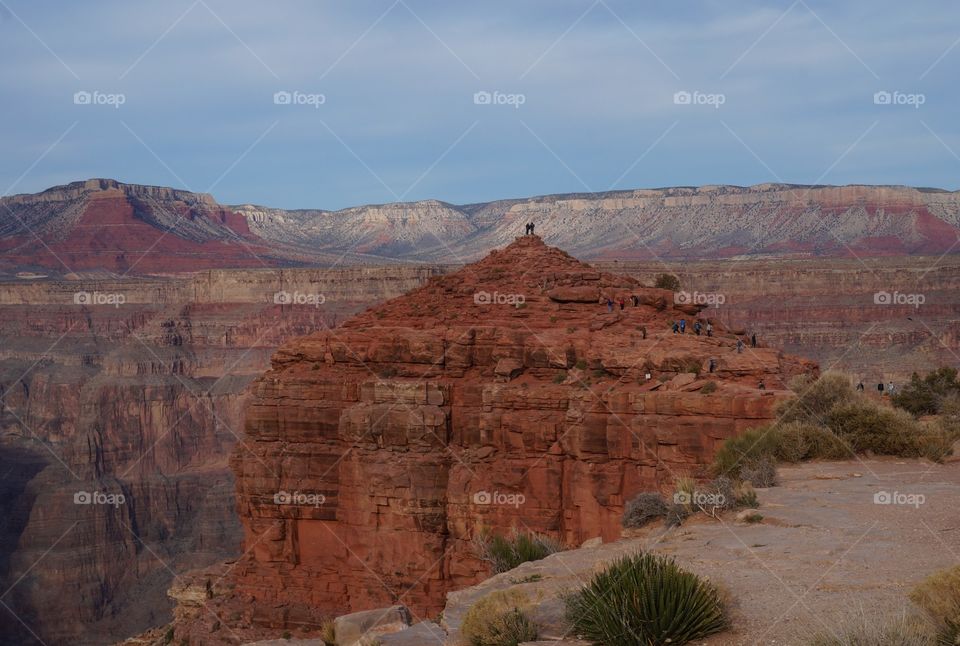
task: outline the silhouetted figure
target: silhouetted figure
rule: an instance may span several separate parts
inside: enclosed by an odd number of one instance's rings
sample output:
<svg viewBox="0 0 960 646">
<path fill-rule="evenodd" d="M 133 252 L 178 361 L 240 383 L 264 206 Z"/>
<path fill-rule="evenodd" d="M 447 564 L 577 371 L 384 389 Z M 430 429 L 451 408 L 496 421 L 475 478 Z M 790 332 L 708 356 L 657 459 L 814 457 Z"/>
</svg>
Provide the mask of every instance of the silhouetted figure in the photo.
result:
<svg viewBox="0 0 960 646">
<path fill-rule="evenodd" d="M 712 357 L 709 361 L 709 373 L 714 373 L 714 372 L 716 368 L 716 360 Z"/>
<path fill-rule="evenodd" d="M 531 224 L 529 223 L 528 222 L 525 226 L 525 235 L 530 235 L 531 233 Z"/>
<path fill-rule="evenodd" d="M 684 317 L 680 321 L 680 332 L 681 334 L 685 334 L 686 322 Z"/>
<path fill-rule="evenodd" d="M 608 296 L 607 301 L 608 312 L 612 312 L 614 303 L 612 299 Z"/>
<path fill-rule="evenodd" d="M 742 339 L 738 338 L 737 341 L 736 347 L 737 353 L 742 353 L 744 348 L 745 347 L 743 342 Z"/>
<path fill-rule="evenodd" d="M 647 338 L 647 330 L 646 326 L 643 326 L 641 327 L 642 339 L 646 340 Z"/>
<path fill-rule="evenodd" d="M 707 334 L 708 337 L 712 337 L 713 333 L 713 327 L 712 323 L 708 321 L 706 328 Z"/>
<path fill-rule="evenodd" d="M 861 381 L 857 384 L 856 389 L 857 391 L 862 392 L 864 391 L 864 385 L 862 381 Z"/>
<path fill-rule="evenodd" d="M 699 320 L 695 322 L 694 326 L 694 330 L 696 335 L 699 336 L 701 335 L 702 325 L 700 321 Z"/>
<path fill-rule="evenodd" d="M 881 394 L 883 393 L 884 389 L 884 385 L 881 381 L 877 386 L 877 391 Z"/>
<path fill-rule="evenodd" d="M 754 348 L 758 347 L 757 346 L 757 338 L 755 333 L 753 333 L 751 337 L 751 346 Z"/>
<path fill-rule="evenodd" d="M 530 228 L 530 235 L 534 235 L 535 224 L 532 222 L 529 224 Z"/>
<path fill-rule="evenodd" d="M 673 334 L 677 334 L 679 331 L 679 325 L 675 320 L 672 324 L 672 328 Z"/>
<path fill-rule="evenodd" d="M 625 307 L 625 301 L 623 297 L 620 297 L 618 300 L 619 307 L 621 311 L 623 311 Z"/>
<path fill-rule="evenodd" d="M 631 295 L 631 297 L 632 303 L 634 307 L 637 307 L 639 303 L 639 299 L 637 295 Z"/>
</svg>

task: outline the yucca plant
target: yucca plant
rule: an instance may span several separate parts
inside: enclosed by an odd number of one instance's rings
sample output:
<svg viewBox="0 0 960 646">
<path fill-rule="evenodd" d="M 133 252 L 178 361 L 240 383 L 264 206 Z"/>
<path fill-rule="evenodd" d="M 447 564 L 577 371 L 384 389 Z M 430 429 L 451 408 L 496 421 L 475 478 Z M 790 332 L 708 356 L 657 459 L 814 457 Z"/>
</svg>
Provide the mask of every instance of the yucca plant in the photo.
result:
<svg viewBox="0 0 960 646">
<path fill-rule="evenodd" d="M 719 632 L 728 625 L 720 593 L 711 583 L 679 567 L 673 559 L 647 553 L 641 553 L 621 558 L 596 575 L 586 586 L 566 598 L 566 615 L 578 635 L 601 646 L 642 646 L 679 645 Z"/>
</svg>

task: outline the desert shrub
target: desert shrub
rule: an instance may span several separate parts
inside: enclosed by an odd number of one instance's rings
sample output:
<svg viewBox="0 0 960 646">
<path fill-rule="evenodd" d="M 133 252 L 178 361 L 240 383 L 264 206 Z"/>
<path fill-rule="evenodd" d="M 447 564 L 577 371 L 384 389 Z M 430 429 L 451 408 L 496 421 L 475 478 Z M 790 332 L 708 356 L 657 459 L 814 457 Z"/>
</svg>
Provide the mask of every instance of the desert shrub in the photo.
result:
<svg viewBox="0 0 960 646">
<path fill-rule="evenodd" d="M 717 389 L 717 384 L 713 381 L 709 381 L 698 391 L 702 394 L 709 394 L 714 393 Z"/>
<path fill-rule="evenodd" d="M 557 384 L 561 384 L 566 380 L 568 376 L 566 371 L 561 371 L 553 378 L 553 383 Z"/>
<path fill-rule="evenodd" d="M 578 635 L 596 643 L 612 646 L 682 644 L 722 631 L 728 625 L 719 590 L 709 582 L 679 567 L 672 559 L 647 553 L 622 557 L 594 576 L 588 584 L 566 598 L 566 615 Z"/>
<path fill-rule="evenodd" d="M 847 376 L 834 372 L 827 372 L 814 381 L 808 377 L 793 380 L 789 386 L 798 396 L 781 404 L 778 413 L 779 418 L 782 422 L 801 421 L 817 424 L 825 424 L 827 415 L 835 406 L 853 401 L 858 397 Z"/>
<path fill-rule="evenodd" d="M 475 540 L 475 545 L 479 558 L 489 563 L 494 573 L 506 572 L 525 562 L 540 560 L 551 554 L 560 550 L 561 546 L 558 542 L 548 537 L 536 533 L 513 530 L 509 535 L 491 534 L 487 532 L 481 532 Z"/>
<path fill-rule="evenodd" d="M 778 482 L 776 464 L 775 460 L 773 456 L 765 456 L 742 465 L 739 471 L 739 480 L 749 483 L 756 487 L 764 488 L 776 486 Z"/>
<path fill-rule="evenodd" d="M 524 594 L 515 590 L 499 590 L 491 593 L 482 598 L 470 607 L 465 616 L 460 630 L 463 638 L 469 646 L 516 646 L 522 642 L 536 640 L 538 633 L 537 625 L 530 620 L 525 611 L 528 602 Z"/>
<path fill-rule="evenodd" d="M 907 411 L 914 415 L 935 414 L 943 412 L 944 402 L 949 398 L 955 398 L 960 392 L 960 382 L 957 378 L 957 370 L 948 366 L 932 371 L 923 377 L 914 372 L 910 381 L 896 392 L 890 399 L 894 405 Z"/>
<path fill-rule="evenodd" d="M 586 370 L 588 366 L 587 361 L 583 359 L 579 359 L 581 360 L 576 361 L 575 366 L 577 369 L 582 370 Z"/>
<path fill-rule="evenodd" d="M 957 640 L 960 635 L 960 565 L 934 573 L 917 586 L 910 594 L 910 599 L 918 606 L 926 612 L 936 625 L 938 632 L 938 644 L 960 644 Z"/>
<path fill-rule="evenodd" d="M 334 621 L 332 620 L 325 620 L 321 625 L 321 631 L 320 638 L 326 646 L 336 646 L 335 627 Z"/>
<path fill-rule="evenodd" d="M 684 505 L 675 503 L 667 505 L 667 508 L 664 519 L 665 526 L 670 527 L 675 527 L 680 525 L 691 515 L 691 511 Z"/>
<path fill-rule="evenodd" d="M 745 483 L 735 493 L 735 502 L 737 507 L 754 508 L 759 507 L 759 501 L 756 492 L 751 485 Z"/>
<path fill-rule="evenodd" d="M 742 434 L 728 439 L 723 443 L 715 456 L 712 468 L 715 475 L 739 480 L 741 471 L 744 467 L 754 467 L 761 462 L 768 459 L 776 454 L 777 440 L 777 435 L 771 427 L 766 426 L 749 430 Z"/>
<path fill-rule="evenodd" d="M 628 502 L 625 507 L 622 519 L 622 526 L 626 528 L 639 528 L 656 519 L 666 517 L 668 509 L 667 505 L 659 493 L 655 492 L 641 492 Z"/>
<path fill-rule="evenodd" d="M 928 623 L 917 618 L 906 615 L 892 621 L 860 615 L 834 632 L 821 632 L 806 642 L 808 646 L 933 646 L 937 643 L 932 630 Z"/>
<path fill-rule="evenodd" d="M 853 451 L 839 437 L 827 428 L 819 425 L 806 422 L 796 421 L 777 425 L 776 457 L 780 460 L 794 463 L 806 460 L 815 459 L 839 460 L 849 457 Z"/>
<path fill-rule="evenodd" d="M 920 441 L 921 429 L 918 423 L 906 412 L 887 408 L 868 401 L 859 401 L 839 404 L 833 407 L 826 416 L 830 429 L 856 453 L 862 453 L 868 451 L 881 455 L 894 455 L 902 457 L 916 457 L 920 455 Z"/>
<path fill-rule="evenodd" d="M 656 288 L 663 289 L 667 289 L 675 292 L 680 290 L 681 285 L 678 277 L 674 275 L 665 273 L 661 273 L 656 277 L 654 285 Z"/>
</svg>

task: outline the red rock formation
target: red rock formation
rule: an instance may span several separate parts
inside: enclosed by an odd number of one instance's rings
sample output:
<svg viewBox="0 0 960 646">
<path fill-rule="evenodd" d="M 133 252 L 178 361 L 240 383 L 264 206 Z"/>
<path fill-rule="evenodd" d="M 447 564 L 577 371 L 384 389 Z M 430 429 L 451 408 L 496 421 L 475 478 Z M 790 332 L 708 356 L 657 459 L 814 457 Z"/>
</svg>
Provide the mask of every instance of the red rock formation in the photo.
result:
<svg viewBox="0 0 960 646">
<path fill-rule="evenodd" d="M 639 491 L 667 487 L 676 475 L 700 474 L 722 440 L 771 418 L 790 375 L 817 367 L 765 347 L 736 352 L 735 338 L 718 324 L 714 338 L 692 334 L 692 324 L 699 307 L 674 307 L 671 292 L 641 287 L 636 279 L 598 271 L 531 235 L 478 262 L 359 315 L 338 328 L 290 341 L 273 356 L 273 367 L 256 383 L 245 421 L 246 438 L 232 454 L 246 553 L 237 568 L 239 590 L 257 603 L 255 620 L 272 625 L 295 624 L 312 614 L 353 611 L 400 602 L 422 617 L 441 609 L 446 591 L 473 583 L 487 573 L 474 557 L 470 541 L 485 527 L 503 531 L 515 526 L 549 534 L 573 545 L 596 535 L 616 538 L 624 501 Z M 626 309 L 609 311 L 601 299 L 627 297 Z M 670 321 L 687 318 L 687 335 L 671 334 Z M 719 386 L 711 395 L 697 392 L 710 379 Z M 717 359 L 717 373 L 706 375 L 709 358 Z M 628 295 L 637 294 L 642 304 L 633 308 Z"/>
</svg>

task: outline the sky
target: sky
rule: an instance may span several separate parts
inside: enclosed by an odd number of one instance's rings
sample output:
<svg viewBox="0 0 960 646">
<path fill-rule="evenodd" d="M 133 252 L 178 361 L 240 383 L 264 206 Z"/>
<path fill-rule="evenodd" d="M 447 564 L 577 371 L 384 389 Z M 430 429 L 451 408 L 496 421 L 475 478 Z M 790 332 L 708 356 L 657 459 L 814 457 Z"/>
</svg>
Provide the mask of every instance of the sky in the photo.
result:
<svg viewBox="0 0 960 646">
<path fill-rule="evenodd" d="M 435 199 L 459 204 L 544 194 L 706 184 L 748 185 L 767 182 L 901 184 L 957 190 L 960 165 L 960 122 L 956 117 L 960 86 L 960 6 L 952 1 L 742 1 L 488 0 L 472 3 L 435 0 L 166 0 L 162 2 L 0 0 L 0 116 L 0 195 L 40 191 L 51 186 L 98 176 L 211 193 L 222 203 L 333 209 L 362 204 Z"/>
</svg>

